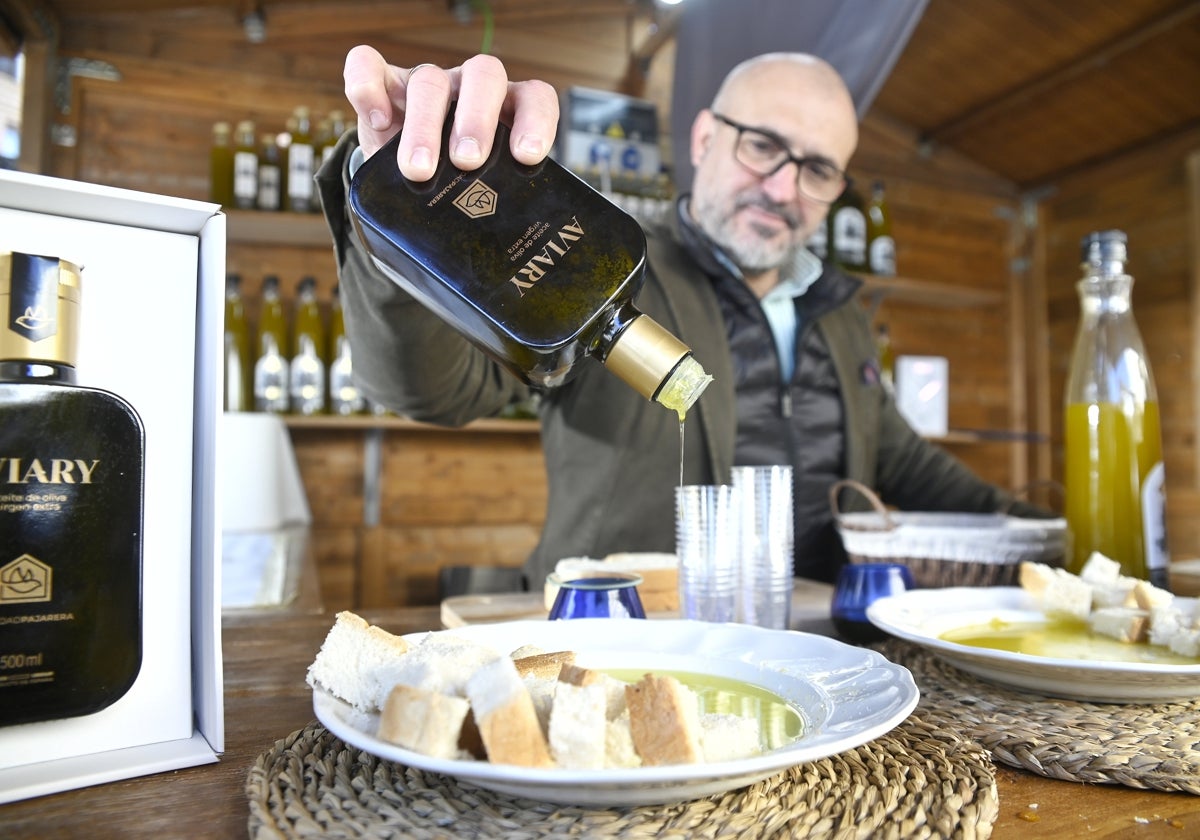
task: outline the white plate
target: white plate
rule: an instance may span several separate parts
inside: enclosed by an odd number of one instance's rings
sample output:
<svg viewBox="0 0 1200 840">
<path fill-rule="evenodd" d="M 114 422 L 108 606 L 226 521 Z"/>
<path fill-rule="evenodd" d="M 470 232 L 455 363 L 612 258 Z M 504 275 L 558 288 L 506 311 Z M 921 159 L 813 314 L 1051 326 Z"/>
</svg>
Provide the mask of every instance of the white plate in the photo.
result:
<svg viewBox="0 0 1200 840">
<path fill-rule="evenodd" d="M 867 609 L 867 616 L 874 625 L 896 636 L 923 646 L 964 671 L 1009 686 L 1059 697 L 1097 702 L 1129 703 L 1192 700 L 1200 695 L 1200 665 L 1174 665 L 1125 661 L 1054 658 L 964 645 L 939 638 L 950 630 L 985 624 L 994 619 L 1016 623 L 1042 622 L 1047 619 L 1028 594 L 1019 587 L 962 587 L 911 591 L 878 600 Z"/>
<path fill-rule="evenodd" d="M 597 807 L 660 804 L 694 799 L 746 786 L 791 766 L 844 752 L 885 734 L 909 716 L 919 698 L 911 673 L 871 650 L 854 647 L 823 636 L 733 624 L 714 624 L 680 620 L 580 619 L 567 621 L 521 621 L 469 626 L 441 632 L 479 641 L 505 653 L 524 645 L 577 652 L 577 665 L 594 668 L 625 668 L 698 673 L 746 681 L 774 692 L 793 705 L 803 719 L 803 733 L 795 742 L 760 755 L 727 762 L 584 771 L 527 768 L 476 761 L 438 759 L 412 752 L 374 737 L 378 717 L 364 715 L 323 691 L 314 690 L 315 716 L 337 737 L 374 755 L 502 793 L 555 803 Z M 426 634 L 405 637 L 414 642 Z"/>
</svg>

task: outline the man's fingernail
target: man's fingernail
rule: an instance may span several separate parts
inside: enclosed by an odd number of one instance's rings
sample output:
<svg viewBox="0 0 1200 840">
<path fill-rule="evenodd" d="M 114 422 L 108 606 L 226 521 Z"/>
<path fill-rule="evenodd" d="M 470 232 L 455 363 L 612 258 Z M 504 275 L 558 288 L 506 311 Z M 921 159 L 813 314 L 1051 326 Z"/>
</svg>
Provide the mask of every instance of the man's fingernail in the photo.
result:
<svg viewBox="0 0 1200 840">
<path fill-rule="evenodd" d="M 455 147 L 455 157 L 462 162 L 475 162 L 481 159 L 482 156 L 479 144 L 474 138 L 468 137 L 464 137 L 459 140 Z"/>
<path fill-rule="evenodd" d="M 539 156 L 543 154 L 544 150 L 542 141 L 537 135 L 525 134 L 520 139 L 518 145 L 519 150 L 530 155 Z"/>
<path fill-rule="evenodd" d="M 431 170 L 433 167 L 433 157 L 431 151 L 425 147 L 419 147 L 413 150 L 409 160 L 410 166 L 416 169 L 423 170 Z"/>
<path fill-rule="evenodd" d="M 372 110 L 369 114 L 369 124 L 371 128 L 377 131 L 382 131 L 387 129 L 389 125 L 389 121 L 383 112 L 379 110 Z"/>
</svg>

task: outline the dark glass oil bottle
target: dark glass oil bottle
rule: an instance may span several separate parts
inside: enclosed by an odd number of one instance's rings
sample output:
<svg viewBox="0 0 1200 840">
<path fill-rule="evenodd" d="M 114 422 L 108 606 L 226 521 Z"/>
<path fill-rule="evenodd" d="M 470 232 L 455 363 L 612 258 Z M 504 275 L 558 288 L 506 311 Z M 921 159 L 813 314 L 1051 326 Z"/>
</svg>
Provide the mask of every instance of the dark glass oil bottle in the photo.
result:
<svg viewBox="0 0 1200 840">
<path fill-rule="evenodd" d="M 646 243 L 637 221 L 550 158 L 531 168 L 514 161 L 509 150 L 509 129 L 501 124 L 489 158 L 479 170 L 464 172 L 450 164 L 444 145 L 437 172 L 427 183 L 406 181 L 395 164 L 399 135 L 359 167 L 350 189 L 351 217 L 375 264 L 394 281 L 529 384 L 549 387 L 569 380 L 583 357 L 593 356 L 645 397 L 684 414 L 711 381 L 688 347 L 635 307 L 632 301 L 643 280 Z"/>
<path fill-rule="evenodd" d="M 85 715 L 108 707 L 126 693 L 139 673 L 142 655 L 141 601 L 144 435 L 141 419 L 126 401 L 108 392 L 75 384 L 80 288 L 78 267 L 59 258 L 0 253 L 0 312 L 5 317 L 0 333 L 0 726 Z"/>
</svg>

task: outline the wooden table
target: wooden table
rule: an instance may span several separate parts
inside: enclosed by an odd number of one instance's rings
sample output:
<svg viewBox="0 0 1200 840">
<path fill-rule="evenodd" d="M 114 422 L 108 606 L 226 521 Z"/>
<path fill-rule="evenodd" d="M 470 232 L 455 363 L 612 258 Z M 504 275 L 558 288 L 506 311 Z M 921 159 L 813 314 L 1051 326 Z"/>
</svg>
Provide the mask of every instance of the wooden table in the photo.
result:
<svg viewBox="0 0 1200 840">
<path fill-rule="evenodd" d="M 295 611 L 227 613 L 224 622 L 226 750 L 219 763 L 87 788 L 0 806 L 0 836 L 6 840 L 22 838 L 120 838 L 124 840 L 176 838 L 246 838 L 249 811 L 243 790 L 247 773 L 257 757 L 276 741 L 314 720 L 310 692 L 304 681 L 305 671 L 334 619 L 329 613 Z M 1021 771 L 999 767 L 1000 814 L 992 836 L 999 839 L 1038 837 L 1166 837 L 1179 840 L 1200 835 L 1200 797 L 1050 780 Z M 362 612 L 365 619 L 400 634 L 441 627 L 441 614 L 437 606 Z M 827 591 L 816 589 L 800 602 L 799 625 L 820 628 L 822 603 L 827 604 Z"/>
</svg>

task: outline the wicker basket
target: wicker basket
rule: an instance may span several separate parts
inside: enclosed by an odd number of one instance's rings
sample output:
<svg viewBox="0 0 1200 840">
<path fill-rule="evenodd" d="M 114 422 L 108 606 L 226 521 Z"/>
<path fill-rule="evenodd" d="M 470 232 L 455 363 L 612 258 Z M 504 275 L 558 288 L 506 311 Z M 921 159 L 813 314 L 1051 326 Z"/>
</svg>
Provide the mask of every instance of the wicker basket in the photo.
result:
<svg viewBox="0 0 1200 840">
<path fill-rule="evenodd" d="M 911 570 L 916 586 L 928 588 L 955 586 L 1016 586 L 1020 562 L 1032 561 L 1061 566 L 1067 552 L 1069 533 L 1064 519 L 1026 519 L 1000 514 L 950 513 L 904 513 L 888 510 L 872 490 L 856 480 L 843 480 L 834 484 L 830 491 L 830 501 L 839 534 L 851 563 L 886 562 L 902 563 Z M 870 501 L 873 511 L 859 513 L 842 513 L 839 503 L 840 493 L 846 489 L 855 489 Z"/>
</svg>

